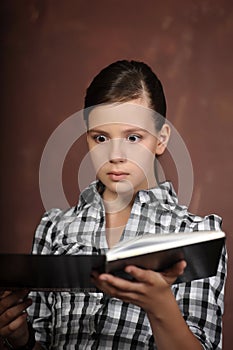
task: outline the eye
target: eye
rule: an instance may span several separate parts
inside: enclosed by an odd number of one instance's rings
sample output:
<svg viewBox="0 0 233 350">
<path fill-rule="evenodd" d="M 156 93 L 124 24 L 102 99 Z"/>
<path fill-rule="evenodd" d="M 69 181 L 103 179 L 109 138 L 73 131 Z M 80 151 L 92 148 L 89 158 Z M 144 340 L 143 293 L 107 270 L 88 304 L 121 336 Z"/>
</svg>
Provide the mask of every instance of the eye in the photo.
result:
<svg viewBox="0 0 233 350">
<path fill-rule="evenodd" d="M 106 136 L 104 135 L 96 135 L 95 137 L 94 135 L 94 140 L 98 143 L 103 143 L 107 141 L 108 140 Z"/>
<path fill-rule="evenodd" d="M 127 142 L 128 141 L 131 143 L 135 143 L 140 141 L 142 137 L 139 135 L 134 134 L 130 134 L 127 138 Z"/>
</svg>

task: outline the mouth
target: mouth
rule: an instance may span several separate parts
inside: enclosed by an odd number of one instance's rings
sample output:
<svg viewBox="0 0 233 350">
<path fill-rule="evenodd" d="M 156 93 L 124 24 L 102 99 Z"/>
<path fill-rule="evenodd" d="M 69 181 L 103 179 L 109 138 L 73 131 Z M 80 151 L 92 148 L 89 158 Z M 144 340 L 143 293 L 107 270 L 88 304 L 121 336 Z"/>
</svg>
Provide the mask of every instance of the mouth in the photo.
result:
<svg viewBox="0 0 233 350">
<path fill-rule="evenodd" d="M 125 180 L 129 174 L 130 173 L 115 171 L 117 172 L 113 171 L 112 172 L 108 172 L 107 174 L 111 180 L 116 181 L 118 181 Z"/>
</svg>

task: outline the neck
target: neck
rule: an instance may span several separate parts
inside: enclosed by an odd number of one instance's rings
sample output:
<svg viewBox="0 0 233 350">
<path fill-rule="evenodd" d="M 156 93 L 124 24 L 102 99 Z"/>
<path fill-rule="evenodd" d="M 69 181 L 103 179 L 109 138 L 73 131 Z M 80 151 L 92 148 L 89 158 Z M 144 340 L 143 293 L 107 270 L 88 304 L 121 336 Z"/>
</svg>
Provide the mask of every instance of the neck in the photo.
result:
<svg viewBox="0 0 233 350">
<path fill-rule="evenodd" d="M 119 213 L 127 208 L 132 208 L 133 203 L 135 198 L 135 194 L 131 191 L 126 193 L 121 194 L 117 193 L 109 193 L 105 190 L 103 194 L 103 200 L 106 213 L 111 214 Z"/>
</svg>

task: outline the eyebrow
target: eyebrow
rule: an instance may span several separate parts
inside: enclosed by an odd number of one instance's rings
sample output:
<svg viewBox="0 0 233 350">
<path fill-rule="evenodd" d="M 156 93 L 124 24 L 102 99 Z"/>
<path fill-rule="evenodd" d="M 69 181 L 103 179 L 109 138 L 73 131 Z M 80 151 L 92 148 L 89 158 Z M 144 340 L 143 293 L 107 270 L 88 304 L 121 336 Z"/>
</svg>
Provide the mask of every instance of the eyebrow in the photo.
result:
<svg viewBox="0 0 233 350">
<path fill-rule="evenodd" d="M 122 133 L 126 133 L 141 132 L 150 132 L 145 129 L 141 128 L 130 128 L 122 131 L 124 132 Z M 101 133 L 108 134 L 108 132 L 104 130 L 93 128 L 94 129 L 90 129 L 89 128 L 88 133 Z"/>
</svg>

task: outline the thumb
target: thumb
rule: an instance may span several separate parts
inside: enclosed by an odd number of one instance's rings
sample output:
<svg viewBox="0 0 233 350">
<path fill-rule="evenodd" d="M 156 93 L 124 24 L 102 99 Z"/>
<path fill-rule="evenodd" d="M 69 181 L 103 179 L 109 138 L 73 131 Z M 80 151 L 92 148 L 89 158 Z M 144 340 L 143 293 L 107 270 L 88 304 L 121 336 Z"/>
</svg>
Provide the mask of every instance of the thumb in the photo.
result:
<svg viewBox="0 0 233 350">
<path fill-rule="evenodd" d="M 161 273 L 161 274 L 167 282 L 168 283 L 171 285 L 172 284 L 176 281 L 177 278 L 183 274 L 185 269 L 187 265 L 186 261 L 183 260 L 175 264 L 170 268 L 167 270 Z"/>
<path fill-rule="evenodd" d="M 185 269 L 187 265 L 186 261 L 184 260 L 182 260 L 173 265 L 171 267 L 161 273 L 165 276 L 173 277 L 177 277 L 183 274 Z"/>
</svg>

